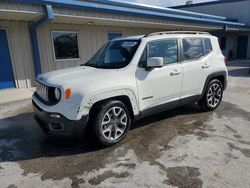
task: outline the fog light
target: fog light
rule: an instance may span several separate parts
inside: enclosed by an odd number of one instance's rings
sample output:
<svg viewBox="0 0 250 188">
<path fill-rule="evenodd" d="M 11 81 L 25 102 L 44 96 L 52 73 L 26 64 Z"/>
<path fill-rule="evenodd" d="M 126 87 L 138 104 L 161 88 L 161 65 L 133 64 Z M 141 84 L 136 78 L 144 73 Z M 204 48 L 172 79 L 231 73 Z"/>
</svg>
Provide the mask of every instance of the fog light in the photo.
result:
<svg viewBox="0 0 250 188">
<path fill-rule="evenodd" d="M 61 118 L 60 115 L 56 114 L 50 114 L 51 119 L 52 118 L 59 119 Z"/>
</svg>

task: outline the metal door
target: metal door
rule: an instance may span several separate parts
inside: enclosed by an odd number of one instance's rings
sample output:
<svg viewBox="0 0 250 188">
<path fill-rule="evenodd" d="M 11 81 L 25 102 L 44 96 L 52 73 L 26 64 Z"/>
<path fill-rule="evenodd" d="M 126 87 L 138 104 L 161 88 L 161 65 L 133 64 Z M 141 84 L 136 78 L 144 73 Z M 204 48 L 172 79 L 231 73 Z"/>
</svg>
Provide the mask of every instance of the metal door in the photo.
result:
<svg viewBox="0 0 250 188">
<path fill-rule="evenodd" d="M 7 39 L 6 30 L 2 29 L 0 29 L 0 89 L 12 88 L 15 87 L 14 76 L 13 78 L 13 73 L 10 56 L 8 43 Z"/>
</svg>

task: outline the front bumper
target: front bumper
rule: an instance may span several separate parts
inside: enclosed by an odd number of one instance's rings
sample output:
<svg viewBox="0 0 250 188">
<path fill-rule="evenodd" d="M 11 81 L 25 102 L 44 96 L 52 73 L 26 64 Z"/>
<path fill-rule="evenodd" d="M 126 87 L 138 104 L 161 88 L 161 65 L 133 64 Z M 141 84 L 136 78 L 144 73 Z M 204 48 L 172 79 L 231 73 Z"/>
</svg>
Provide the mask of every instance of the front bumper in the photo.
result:
<svg viewBox="0 0 250 188">
<path fill-rule="evenodd" d="M 56 136 L 74 137 L 78 137 L 82 136 L 85 129 L 87 125 L 89 117 L 88 116 L 84 116 L 79 120 L 74 121 L 68 119 L 61 114 L 47 112 L 43 110 L 33 101 L 32 101 L 35 114 L 34 118 L 45 133 L 49 135 Z M 56 117 L 52 117 L 55 116 L 56 114 Z"/>
</svg>

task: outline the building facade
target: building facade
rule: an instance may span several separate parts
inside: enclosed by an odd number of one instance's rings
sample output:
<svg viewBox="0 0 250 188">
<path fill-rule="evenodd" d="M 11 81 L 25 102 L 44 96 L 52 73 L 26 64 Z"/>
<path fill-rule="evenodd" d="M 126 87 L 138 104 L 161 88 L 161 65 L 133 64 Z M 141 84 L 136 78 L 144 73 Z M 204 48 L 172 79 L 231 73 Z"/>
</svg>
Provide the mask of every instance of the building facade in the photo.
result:
<svg viewBox="0 0 250 188">
<path fill-rule="evenodd" d="M 226 29 L 227 32 L 240 31 L 244 32 L 249 29 L 246 25 L 244 20 L 234 21 L 236 20 L 228 21 L 225 16 L 217 16 L 167 8 L 152 7 L 136 4 L 120 3 L 111 1 L 97 0 L 90 1 L 78 0 L 64 0 L 60 1 L 54 0 L 2 0 L 0 3 L 0 89 L 13 88 L 27 88 L 35 85 L 35 77 L 39 74 L 59 69 L 75 66 L 84 63 L 107 41 L 115 37 L 137 35 L 145 34 L 157 31 L 168 30 L 194 30 L 214 32 L 220 32 Z"/>
<path fill-rule="evenodd" d="M 190 11 L 200 13 L 212 14 L 220 16 L 227 17 L 227 20 L 241 22 L 246 24 L 246 26 L 250 26 L 250 0 L 221 0 L 219 1 L 187 5 L 174 7 L 172 7 L 179 10 L 183 10 Z M 217 31 L 213 33 L 219 37 L 222 50 L 225 56 L 229 58 L 250 59 L 250 32 L 243 30 L 237 30 L 229 32 Z"/>
</svg>

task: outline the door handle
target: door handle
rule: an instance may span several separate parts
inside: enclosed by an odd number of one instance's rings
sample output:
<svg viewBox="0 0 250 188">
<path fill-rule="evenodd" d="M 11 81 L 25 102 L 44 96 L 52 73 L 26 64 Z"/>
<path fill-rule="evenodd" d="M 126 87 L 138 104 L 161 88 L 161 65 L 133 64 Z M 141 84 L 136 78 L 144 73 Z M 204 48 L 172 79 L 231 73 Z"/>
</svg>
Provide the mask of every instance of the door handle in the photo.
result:
<svg viewBox="0 0 250 188">
<path fill-rule="evenodd" d="M 181 72 L 176 69 L 174 71 L 169 74 L 172 76 L 179 75 Z"/>
<path fill-rule="evenodd" d="M 210 65 L 206 64 L 205 64 L 201 67 L 204 69 L 206 69 L 210 67 Z"/>
</svg>

